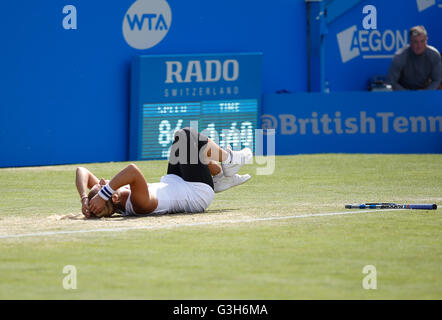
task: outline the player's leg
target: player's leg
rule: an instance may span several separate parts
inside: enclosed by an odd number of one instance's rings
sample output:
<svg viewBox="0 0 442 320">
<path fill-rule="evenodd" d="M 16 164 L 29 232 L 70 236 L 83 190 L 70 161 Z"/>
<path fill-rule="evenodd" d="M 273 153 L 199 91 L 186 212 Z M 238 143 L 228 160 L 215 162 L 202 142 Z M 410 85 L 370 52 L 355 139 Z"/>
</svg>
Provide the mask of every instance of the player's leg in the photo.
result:
<svg viewBox="0 0 442 320">
<path fill-rule="evenodd" d="M 234 176 L 245 163 L 251 163 L 253 156 L 252 152 L 250 148 L 245 148 L 239 151 L 235 151 L 231 150 L 230 146 L 225 150 L 218 145 L 211 139 L 209 137 L 207 144 L 205 154 L 207 161 L 213 160 L 221 162 L 222 169 L 225 176 Z"/>
<path fill-rule="evenodd" d="M 213 161 L 220 162 L 227 161 L 229 157 L 229 153 L 228 151 L 223 149 L 211 139 L 209 138 L 208 138 L 204 156 L 206 161 Z"/>
<path fill-rule="evenodd" d="M 222 169 L 221 165 L 217 162 L 213 160 L 210 160 L 207 165 L 208 165 L 210 173 L 211 173 L 212 177 L 215 177 L 221 174 L 222 174 Z"/>
<path fill-rule="evenodd" d="M 252 156 L 251 150 L 247 148 L 240 151 L 224 150 L 211 139 L 204 135 L 190 128 L 185 128 L 175 132 L 174 142 L 171 148 L 168 167 L 168 174 L 174 174 L 180 176 L 186 181 L 206 183 L 215 189 L 213 183 L 224 176 L 232 179 L 223 179 L 223 183 L 218 185 L 222 187 L 216 189 L 223 191 L 233 186 L 241 184 L 250 179 L 249 175 L 240 176 L 236 174 L 241 166 L 251 160 Z M 216 162 L 222 162 L 221 166 Z"/>
<path fill-rule="evenodd" d="M 213 180 L 215 193 L 221 192 L 244 183 L 252 177 L 248 174 L 240 175 L 235 173 L 233 176 L 229 177 L 224 176 L 221 165 L 217 162 L 211 159 L 208 164 L 209 169 L 211 173 Z"/>
<path fill-rule="evenodd" d="M 207 162 L 200 160 L 200 153 L 204 153 L 204 151 L 208 142 L 208 138 L 205 135 L 201 134 L 190 128 L 183 128 L 175 133 L 174 141 L 170 153 L 167 173 L 177 175 L 181 177 L 186 181 L 191 182 L 200 182 L 208 184 L 212 189 L 214 188 L 213 183 L 212 175 Z"/>
</svg>

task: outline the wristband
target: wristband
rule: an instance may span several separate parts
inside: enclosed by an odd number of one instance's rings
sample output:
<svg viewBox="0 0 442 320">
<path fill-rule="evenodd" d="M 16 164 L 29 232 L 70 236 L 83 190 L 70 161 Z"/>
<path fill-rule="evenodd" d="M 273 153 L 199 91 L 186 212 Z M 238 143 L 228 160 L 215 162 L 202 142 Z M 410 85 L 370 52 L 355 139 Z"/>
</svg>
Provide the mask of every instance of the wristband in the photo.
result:
<svg viewBox="0 0 442 320">
<path fill-rule="evenodd" d="M 115 191 L 110 187 L 109 183 L 106 184 L 106 185 L 102 187 L 102 188 L 98 193 L 98 194 L 102 199 L 106 201 L 109 200 L 109 199 Z"/>
</svg>

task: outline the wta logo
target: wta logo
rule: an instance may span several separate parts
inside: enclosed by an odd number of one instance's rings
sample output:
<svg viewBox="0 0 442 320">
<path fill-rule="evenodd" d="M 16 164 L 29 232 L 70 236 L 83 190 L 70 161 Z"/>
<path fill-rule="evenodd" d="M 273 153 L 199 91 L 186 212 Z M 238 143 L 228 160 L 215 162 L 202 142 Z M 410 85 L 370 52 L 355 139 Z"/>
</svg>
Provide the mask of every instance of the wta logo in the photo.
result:
<svg viewBox="0 0 442 320">
<path fill-rule="evenodd" d="M 141 50 L 153 47 L 163 40 L 170 28 L 172 20 L 171 10 L 168 4 L 165 0 L 137 0 L 127 11 L 123 20 L 123 35 L 127 43 L 133 48 Z"/>
</svg>

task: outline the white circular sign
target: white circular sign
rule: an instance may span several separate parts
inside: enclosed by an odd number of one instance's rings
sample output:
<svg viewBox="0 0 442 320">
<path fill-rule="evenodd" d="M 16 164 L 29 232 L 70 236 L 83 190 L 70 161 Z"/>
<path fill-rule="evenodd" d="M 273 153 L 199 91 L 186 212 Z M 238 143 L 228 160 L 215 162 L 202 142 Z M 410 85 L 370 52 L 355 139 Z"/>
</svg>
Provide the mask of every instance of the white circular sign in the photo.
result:
<svg viewBox="0 0 442 320">
<path fill-rule="evenodd" d="M 133 48 L 142 50 L 150 48 L 158 44 L 167 34 L 171 26 L 172 18 L 171 10 L 169 4 L 164 0 L 137 0 L 128 10 L 124 16 L 122 30 L 123 28 L 123 35 L 127 43 Z"/>
</svg>

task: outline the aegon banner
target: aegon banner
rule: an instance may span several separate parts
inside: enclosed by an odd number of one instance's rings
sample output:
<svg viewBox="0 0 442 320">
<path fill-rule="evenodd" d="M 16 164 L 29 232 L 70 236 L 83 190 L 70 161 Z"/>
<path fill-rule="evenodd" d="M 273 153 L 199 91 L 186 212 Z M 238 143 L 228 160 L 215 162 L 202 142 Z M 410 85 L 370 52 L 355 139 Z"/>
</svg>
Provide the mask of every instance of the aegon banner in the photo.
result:
<svg viewBox="0 0 442 320">
<path fill-rule="evenodd" d="M 433 91 L 431 92 L 353 92 L 324 94 L 318 93 L 280 94 L 264 95 L 263 100 L 263 109 L 261 117 L 262 127 L 266 129 L 271 128 L 276 129 L 276 154 L 329 153 L 442 153 L 442 92 Z"/>
<path fill-rule="evenodd" d="M 342 91 L 367 90 L 370 79 L 376 76 L 386 76 L 393 56 L 400 49 L 408 46 L 409 42 L 408 32 L 411 27 L 417 25 L 424 25 L 428 33 L 428 44 L 442 51 L 442 38 L 439 33 L 442 28 L 442 0 L 405 0 L 399 1 L 365 0 L 360 2 L 350 10 L 327 25 L 327 33 L 325 37 L 325 80 L 330 91 Z M 364 26 L 364 21 L 368 18 L 375 22 L 375 26 Z M 370 17 L 364 11 L 365 6 L 370 6 L 373 10 Z"/>
</svg>

